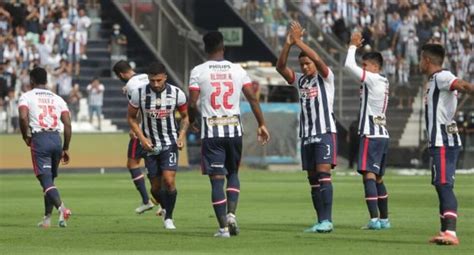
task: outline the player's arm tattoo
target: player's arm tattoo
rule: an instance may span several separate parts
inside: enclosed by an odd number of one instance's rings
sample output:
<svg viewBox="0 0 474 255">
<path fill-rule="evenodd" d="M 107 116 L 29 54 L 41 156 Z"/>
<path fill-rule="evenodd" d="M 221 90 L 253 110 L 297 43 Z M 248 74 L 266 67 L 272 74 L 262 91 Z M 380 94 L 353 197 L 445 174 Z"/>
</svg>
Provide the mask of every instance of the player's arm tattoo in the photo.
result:
<svg viewBox="0 0 474 255">
<path fill-rule="evenodd" d="M 188 111 L 186 110 L 182 110 L 184 111 L 179 111 L 181 116 L 180 125 L 179 137 L 183 137 L 185 136 L 189 126 L 190 120 L 189 122 L 189 118 Z"/>
</svg>

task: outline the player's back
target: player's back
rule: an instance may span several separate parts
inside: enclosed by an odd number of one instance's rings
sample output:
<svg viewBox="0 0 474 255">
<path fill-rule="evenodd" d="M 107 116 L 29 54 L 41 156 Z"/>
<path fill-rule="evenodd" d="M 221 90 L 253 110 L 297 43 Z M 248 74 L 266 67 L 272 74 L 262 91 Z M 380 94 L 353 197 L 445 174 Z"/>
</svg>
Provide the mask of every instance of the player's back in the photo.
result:
<svg viewBox="0 0 474 255">
<path fill-rule="evenodd" d="M 62 124 L 59 120 L 62 113 L 64 112 L 68 112 L 67 103 L 60 97 L 49 90 L 36 88 L 20 96 L 19 107 L 27 107 L 29 111 L 30 126 L 33 132 L 50 131 L 58 131 L 62 129 Z"/>
<path fill-rule="evenodd" d="M 132 92 L 142 86 L 145 86 L 149 84 L 148 75 L 146 74 L 138 74 L 138 73 L 134 75 L 127 81 L 126 85 L 127 95 L 129 100 L 130 100 Z"/>
<path fill-rule="evenodd" d="M 247 73 L 240 65 L 224 60 L 220 61 L 209 61 L 197 66 L 192 70 L 190 80 L 190 90 L 200 90 L 201 112 L 203 119 L 202 128 L 202 137 L 228 137 L 241 136 L 242 130 L 240 120 L 240 93 L 243 87 L 251 85 L 251 81 Z"/>
<path fill-rule="evenodd" d="M 359 134 L 378 137 L 384 137 L 388 138 L 389 134 L 386 128 L 386 112 L 388 103 L 389 87 L 389 82 L 386 77 L 378 73 L 369 72 L 364 70 L 363 79 L 362 78 L 363 83 L 361 87 L 361 98 L 360 121 L 360 125 Z"/>
</svg>

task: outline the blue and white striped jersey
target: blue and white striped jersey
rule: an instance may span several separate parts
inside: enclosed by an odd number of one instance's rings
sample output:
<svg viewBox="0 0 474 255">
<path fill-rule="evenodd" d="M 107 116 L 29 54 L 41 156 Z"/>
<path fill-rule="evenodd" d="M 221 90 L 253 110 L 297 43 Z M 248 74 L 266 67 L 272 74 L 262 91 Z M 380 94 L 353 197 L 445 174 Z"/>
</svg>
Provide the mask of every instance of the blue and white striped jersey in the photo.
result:
<svg viewBox="0 0 474 255">
<path fill-rule="evenodd" d="M 301 73 L 293 73 L 293 79 L 290 83 L 290 85 L 295 86 L 298 90 L 301 109 L 300 116 L 299 137 L 303 138 L 328 133 L 337 133 L 333 111 L 334 93 L 334 74 L 328 67 L 328 75 L 324 78 L 319 74 L 313 77 L 307 76 Z"/>
<path fill-rule="evenodd" d="M 388 103 L 389 85 L 387 78 L 380 74 L 369 72 L 357 66 L 355 58 L 356 49 L 353 45 L 349 47 L 348 54 L 346 58 L 345 67 L 352 73 L 361 79 L 362 84 L 360 88 L 360 100 L 359 123 L 358 134 L 362 136 L 382 138 L 389 138 L 389 134 L 386 125 L 386 112 Z"/>
<path fill-rule="evenodd" d="M 183 91 L 179 88 L 173 85 L 167 83 L 165 89 L 159 93 L 152 90 L 150 85 L 142 86 L 132 91 L 131 98 L 129 102 L 132 107 L 138 108 L 142 116 L 142 121 L 141 126 L 143 134 L 151 141 L 154 146 L 160 143 L 162 147 L 176 144 L 177 138 L 177 124 L 175 118 L 175 113 L 176 109 L 181 110 L 185 110 L 187 107 L 187 100 Z"/>
<path fill-rule="evenodd" d="M 453 90 L 453 86 L 457 81 L 457 77 L 453 75 L 450 71 L 445 70 L 441 70 L 429 76 L 428 87 L 425 96 L 425 116 L 426 128 L 429 142 L 429 146 L 434 147 L 449 146 L 449 147 L 462 145 L 457 129 L 456 122 L 454 121 L 455 113 L 457 106 L 457 91 Z"/>
</svg>

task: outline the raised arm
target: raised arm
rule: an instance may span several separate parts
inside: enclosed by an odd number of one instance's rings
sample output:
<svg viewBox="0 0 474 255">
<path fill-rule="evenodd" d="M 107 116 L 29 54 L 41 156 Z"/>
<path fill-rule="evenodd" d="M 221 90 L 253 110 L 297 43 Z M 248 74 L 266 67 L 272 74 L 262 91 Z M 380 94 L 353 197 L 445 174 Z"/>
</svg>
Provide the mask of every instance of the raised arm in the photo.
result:
<svg viewBox="0 0 474 255">
<path fill-rule="evenodd" d="M 244 86 L 243 88 L 243 92 L 249 103 L 251 107 L 253 113 L 256 119 L 258 124 L 257 135 L 258 141 L 263 145 L 265 145 L 270 139 L 270 135 L 265 125 L 265 121 L 258 101 L 255 95 L 251 86 Z"/>
<path fill-rule="evenodd" d="M 364 70 L 357 65 L 355 57 L 356 52 L 357 48 L 361 46 L 363 41 L 362 36 L 359 32 L 357 32 L 351 35 L 351 41 L 348 52 L 345 62 L 345 66 L 349 71 L 362 80 L 363 80 L 363 78 Z"/>
<path fill-rule="evenodd" d="M 294 43 L 294 41 L 289 33 L 287 34 L 286 40 L 276 64 L 276 69 L 284 78 L 289 84 L 293 83 L 295 76 L 294 72 L 291 68 L 287 67 L 287 61 L 289 53 L 291 47 Z"/>
<path fill-rule="evenodd" d="M 328 77 L 329 73 L 329 70 L 326 64 L 316 52 L 312 49 L 305 43 L 302 41 L 302 37 L 304 34 L 304 30 L 298 22 L 293 21 L 291 24 L 291 29 L 290 33 L 294 41 L 295 41 L 295 45 L 301 49 L 315 64 L 318 71 L 324 78 Z"/>
</svg>

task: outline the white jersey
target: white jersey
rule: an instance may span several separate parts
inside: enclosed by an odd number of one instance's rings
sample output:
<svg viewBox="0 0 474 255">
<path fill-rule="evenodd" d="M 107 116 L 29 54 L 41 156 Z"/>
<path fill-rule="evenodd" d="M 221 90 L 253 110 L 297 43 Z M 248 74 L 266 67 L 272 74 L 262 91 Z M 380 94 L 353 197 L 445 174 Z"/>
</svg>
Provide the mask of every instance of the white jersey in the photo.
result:
<svg viewBox="0 0 474 255">
<path fill-rule="evenodd" d="M 130 103 L 132 107 L 138 108 L 142 116 L 142 121 L 141 126 L 143 134 L 155 145 L 159 143 L 162 147 L 164 146 L 175 145 L 177 140 L 177 124 L 175 118 L 175 112 L 177 108 L 180 111 L 187 109 L 187 101 L 186 96 L 182 90 L 176 86 L 166 83 L 164 91 L 158 92 L 154 92 L 149 85 L 140 87 L 132 92 Z"/>
<path fill-rule="evenodd" d="M 445 70 L 440 70 L 430 76 L 428 83 L 428 89 L 425 96 L 425 116 L 426 128 L 429 142 L 429 146 L 433 147 L 450 146 L 461 146 L 460 136 L 458 135 L 456 123 L 454 120 L 455 113 L 457 106 L 457 91 L 453 90 L 452 86 L 457 82 L 458 78 L 449 71 Z"/>
<path fill-rule="evenodd" d="M 220 61 L 208 61 L 193 68 L 191 72 L 189 90 L 200 90 L 200 105 L 202 118 L 201 131 L 201 138 L 230 137 L 238 137 L 242 136 L 243 132 L 240 115 L 240 94 L 243 87 L 252 85 L 250 78 L 245 70 L 239 64 L 235 64 L 226 60 Z"/>
<path fill-rule="evenodd" d="M 381 74 L 369 72 L 357 66 L 355 58 L 356 46 L 350 46 L 347 57 L 346 58 L 345 67 L 360 79 L 362 83 L 360 90 L 360 102 L 359 123 L 358 134 L 362 136 L 384 138 L 389 138 L 389 134 L 386 128 L 386 112 L 388 103 L 389 87 L 389 83 L 386 77 L 382 76 Z"/>
<path fill-rule="evenodd" d="M 29 111 L 29 123 L 32 133 L 47 131 L 58 131 L 62 130 L 63 126 L 60 119 L 62 113 L 69 113 L 69 111 L 66 102 L 59 96 L 48 90 L 36 88 L 23 94 L 19 100 L 19 108 L 26 107 Z"/>
<path fill-rule="evenodd" d="M 328 75 L 324 78 L 319 74 L 313 77 L 307 76 L 301 73 L 293 73 L 293 79 L 289 83 L 297 88 L 298 92 L 301 109 L 300 116 L 299 137 L 304 138 L 327 133 L 337 133 L 333 110 L 334 94 L 335 90 L 334 85 L 334 74 L 328 67 Z"/>
<path fill-rule="evenodd" d="M 138 89 L 140 87 L 145 86 L 149 84 L 148 75 L 146 74 L 135 74 L 127 81 L 126 85 L 127 97 L 129 101 L 131 98 L 131 96 L 134 90 Z"/>
</svg>

